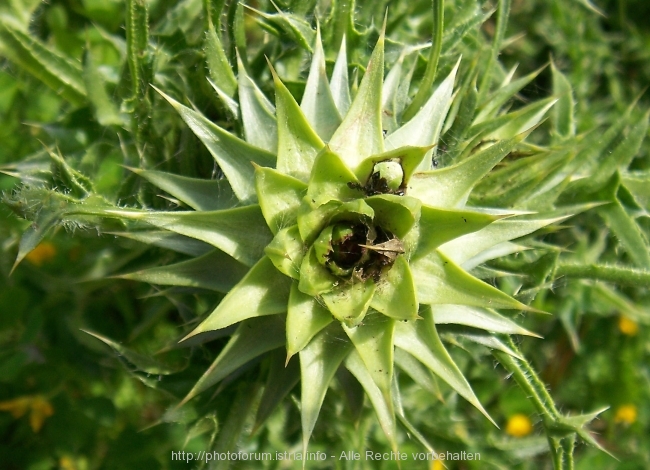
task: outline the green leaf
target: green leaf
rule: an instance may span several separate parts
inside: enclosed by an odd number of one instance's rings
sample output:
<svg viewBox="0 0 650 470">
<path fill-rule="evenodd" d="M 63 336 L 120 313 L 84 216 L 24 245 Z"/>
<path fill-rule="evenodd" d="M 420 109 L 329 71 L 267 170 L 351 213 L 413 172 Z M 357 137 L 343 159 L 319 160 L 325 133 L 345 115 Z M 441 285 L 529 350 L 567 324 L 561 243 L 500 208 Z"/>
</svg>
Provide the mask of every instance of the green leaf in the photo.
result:
<svg viewBox="0 0 650 470">
<path fill-rule="evenodd" d="M 492 286 L 473 277 L 439 252 L 435 251 L 430 254 L 411 263 L 411 268 L 416 282 L 418 299 L 421 304 L 433 305 L 442 304 L 456 304 L 489 308 L 518 309 L 528 311 L 536 311 L 536 310 L 516 300 Z"/>
<path fill-rule="evenodd" d="M 252 434 L 262 425 L 287 395 L 296 385 L 300 379 L 300 370 L 299 361 L 295 359 L 285 362 L 282 351 L 278 350 L 273 353 L 271 359 L 271 363 L 266 384 L 258 407 Z"/>
<path fill-rule="evenodd" d="M 179 407 L 186 403 L 200 393 L 223 379 L 240 367 L 259 356 L 284 344 L 284 320 L 279 316 L 270 316 L 272 317 L 254 318 L 242 322 L 220 354 L 197 382 L 185 398 L 180 402 Z"/>
<path fill-rule="evenodd" d="M 449 74 L 414 117 L 393 133 L 386 137 L 386 149 L 391 150 L 407 145 L 426 147 L 437 143 L 439 136 L 452 101 L 452 94 L 455 78 L 460 63 L 460 59 Z M 418 164 L 418 170 L 431 170 L 431 152 Z"/>
<path fill-rule="evenodd" d="M 307 119 L 320 138 L 326 141 L 330 139 L 342 121 L 338 111 L 327 79 L 325 65 L 325 57 L 321 40 L 320 28 L 317 28 L 316 40 L 310 69 L 300 107 L 301 107 Z"/>
<path fill-rule="evenodd" d="M 201 256 L 213 250 L 212 246 L 204 242 L 172 232 L 166 231 L 148 230 L 146 231 L 120 232 L 106 232 L 107 235 L 119 236 L 135 240 L 150 246 L 155 246 L 175 251 L 184 254 L 192 256 Z"/>
<path fill-rule="evenodd" d="M 322 229 L 326 226 L 342 204 L 338 201 L 334 200 L 321 205 L 314 209 L 312 208 L 311 201 L 308 196 L 304 198 L 298 214 L 298 223 L 300 235 L 302 239 L 307 245 L 311 245 Z"/>
<path fill-rule="evenodd" d="M 139 370 L 148 374 L 159 375 L 169 375 L 180 371 L 185 366 L 177 367 L 172 367 L 150 357 L 136 352 L 129 348 L 125 347 L 120 344 L 115 342 L 108 338 L 96 333 L 82 329 L 82 331 L 98 339 L 113 349 L 119 356 L 123 357 L 132 364 Z"/>
<path fill-rule="evenodd" d="M 387 398 L 376 384 L 361 357 L 357 351 L 353 350 L 346 359 L 345 366 L 357 379 L 363 387 L 374 408 L 383 431 L 389 441 L 394 452 L 397 452 L 396 431 L 396 427 L 395 418 L 392 400 Z"/>
<path fill-rule="evenodd" d="M 650 171 L 646 171 L 644 172 L 638 172 L 624 173 L 621 177 L 622 183 L 631 194 L 638 205 L 646 210 L 650 210 Z"/>
<path fill-rule="evenodd" d="M 302 200 L 307 190 L 307 185 L 301 181 L 271 168 L 257 167 L 255 173 L 256 190 L 258 195 L 258 200 L 263 214 L 268 226 L 274 234 L 286 227 L 296 225 L 297 221 L 297 214 Z"/>
<path fill-rule="evenodd" d="M 145 170 L 134 168 L 128 168 L 132 171 L 197 211 L 206 211 L 226 209 L 236 206 L 239 202 L 235 196 L 227 180 L 223 179 L 219 180 L 208 180 L 196 178 L 192 178 L 154 170 Z"/>
<path fill-rule="evenodd" d="M 395 320 L 378 313 L 367 315 L 362 323 L 353 328 L 349 328 L 342 324 L 344 330 L 352 342 L 356 351 L 363 361 L 373 381 L 380 390 L 387 405 L 392 407 L 391 394 L 391 385 L 393 374 L 393 336 L 395 324 Z"/>
<path fill-rule="evenodd" d="M 466 379 L 441 342 L 434 324 L 434 317 L 430 306 L 425 306 L 419 311 L 424 320 L 412 322 L 397 322 L 395 330 L 395 345 L 412 355 L 453 388 L 457 393 L 463 397 L 480 411 L 496 426 L 494 422 L 484 409 L 475 395 Z"/>
<path fill-rule="evenodd" d="M 204 42 L 204 50 L 210 77 L 216 86 L 225 93 L 228 97 L 232 98 L 235 94 L 237 87 L 237 79 L 228 60 L 220 39 L 211 21 L 209 25 Z"/>
<path fill-rule="evenodd" d="M 493 310 L 462 305 L 445 304 L 433 306 L 434 318 L 435 324 L 453 324 L 467 326 L 484 330 L 489 332 L 507 334 L 515 334 L 541 337 L 520 326 L 511 320 L 501 315 Z"/>
<path fill-rule="evenodd" d="M 363 319 L 367 312 L 373 297 L 376 287 L 371 278 L 363 282 L 360 281 L 348 283 L 337 279 L 336 284 L 332 290 L 322 293 L 322 298 L 330 312 L 338 320 L 344 323 L 349 327 L 353 327 L 359 324 Z"/>
<path fill-rule="evenodd" d="M 292 95 L 278 77 L 275 71 L 271 68 L 275 85 L 276 95 L 276 108 L 278 123 L 278 147 L 277 170 L 304 181 L 308 181 L 316 157 L 325 145 L 313 129 Z"/>
<path fill-rule="evenodd" d="M 3 54 L 12 61 L 49 87 L 75 106 L 82 106 L 86 101 L 86 91 L 81 67 L 70 59 L 57 53 L 38 40 L 20 30 L 11 20 L 9 16 L 1 16 L 0 21 L 0 44 Z"/>
<path fill-rule="evenodd" d="M 244 65 L 238 55 L 238 88 L 240 109 L 246 141 L 256 147 L 267 151 L 271 153 L 276 153 L 278 144 L 277 129 L 277 123 L 274 115 L 275 111 L 274 107 L 254 82 L 247 74 Z"/>
<path fill-rule="evenodd" d="M 306 347 L 315 335 L 332 322 L 332 316 L 327 309 L 320 304 L 315 297 L 303 293 L 299 290 L 297 282 L 293 282 L 290 293 L 286 323 L 287 351 L 287 359 L 299 352 Z"/>
<path fill-rule="evenodd" d="M 523 133 L 509 140 L 499 142 L 452 166 L 437 170 L 432 170 L 414 174 L 409 183 L 407 193 L 421 200 L 424 204 L 435 207 L 456 207 L 464 205 L 473 187 L 498 163 L 508 154 L 526 137 L 527 133 Z"/>
<path fill-rule="evenodd" d="M 244 277 L 237 285 L 232 288 L 211 314 L 197 327 L 183 339 L 189 338 L 200 333 L 224 328 L 250 318 L 271 315 L 286 312 L 288 303 L 291 280 L 276 270 L 268 257 L 263 257 Z"/>
<path fill-rule="evenodd" d="M 91 47 L 86 49 L 85 58 L 83 69 L 83 74 L 84 84 L 87 91 L 88 98 L 94 108 L 96 118 L 100 125 L 105 126 L 109 126 L 114 125 L 119 126 L 124 124 L 122 117 L 119 113 L 117 107 L 111 100 L 105 88 L 105 81 L 94 60 Z"/>
<path fill-rule="evenodd" d="M 304 255 L 305 246 L 303 243 L 297 226 L 281 229 L 273 239 L 271 243 L 264 249 L 265 253 L 279 271 L 296 280 L 300 279 L 300 270 Z"/>
<path fill-rule="evenodd" d="M 400 196 L 388 194 L 372 195 L 364 200 L 374 211 L 374 222 L 378 225 L 394 234 L 399 238 L 404 237 L 418 220 L 420 216 L 421 203 L 418 199 L 406 196 Z"/>
<path fill-rule="evenodd" d="M 261 166 L 274 167 L 276 158 L 273 154 L 250 145 L 211 122 L 201 114 L 184 106 L 162 92 L 156 89 L 176 110 L 196 135 L 204 144 L 222 169 L 238 199 L 245 203 L 255 202 L 256 196 L 254 182 L 254 167 L 250 164 L 253 162 Z"/>
<path fill-rule="evenodd" d="M 98 215 L 143 221 L 157 227 L 162 228 L 206 242 L 222 250 L 247 266 L 251 266 L 262 257 L 264 248 L 271 240 L 271 233 L 267 228 L 259 206 L 254 205 L 219 211 L 191 212 L 182 211 L 174 212 L 152 212 L 124 209 L 104 209 L 98 212 Z"/>
<path fill-rule="evenodd" d="M 382 101 L 381 94 L 383 78 L 384 58 L 384 37 L 381 35 L 374 50 L 358 91 L 351 106 L 342 123 L 331 138 L 330 145 L 332 151 L 340 155 L 347 166 L 354 170 L 366 157 L 383 152 L 384 148 L 381 115 Z"/>
<path fill-rule="evenodd" d="M 433 25 L 434 33 L 432 44 L 425 74 L 423 78 L 412 102 L 406 110 L 404 114 L 404 119 L 410 119 L 414 114 L 420 110 L 429 92 L 433 85 L 438 69 L 438 63 L 443 44 L 444 20 L 444 0 L 433 0 L 432 4 L 433 10 Z"/>
<path fill-rule="evenodd" d="M 392 66 L 385 79 L 382 90 L 382 126 L 383 130 L 390 134 L 394 132 L 398 127 L 397 117 L 402 110 L 399 105 L 400 87 L 402 86 L 402 71 L 403 61 L 407 51 L 403 51 L 396 62 Z"/>
<path fill-rule="evenodd" d="M 433 395 L 442 402 L 444 402 L 439 386 L 436 380 L 436 376 L 432 374 L 431 370 L 427 367 L 426 367 L 413 356 L 401 348 L 396 348 L 394 352 L 395 365 L 410 376 L 415 382 L 420 387 Z"/>
<path fill-rule="evenodd" d="M 153 284 L 179 286 L 204 288 L 226 293 L 242 279 L 248 270 L 245 266 L 219 250 L 215 250 L 200 257 L 170 265 L 145 269 L 116 276 L 123 279 L 129 279 Z M 219 270 L 214 270 L 217 265 Z"/>
<path fill-rule="evenodd" d="M 419 147 L 405 146 L 369 157 L 360 164 L 355 172 L 360 181 L 368 182 L 370 179 L 377 163 L 385 161 L 396 160 L 400 163 L 403 171 L 403 183 L 405 187 L 422 160 L 429 151 L 431 147 Z"/>
<path fill-rule="evenodd" d="M 248 421 L 254 410 L 258 394 L 259 384 L 253 381 L 240 383 L 232 402 L 228 408 L 228 414 L 219 433 L 217 440 L 212 448 L 216 455 L 237 455 L 238 443 L 240 442 Z M 223 460 L 214 468 L 223 468 Z"/>
<path fill-rule="evenodd" d="M 317 296 L 325 292 L 331 291 L 339 281 L 332 273 L 318 261 L 314 248 L 312 245 L 303 259 L 300 269 L 299 288 L 301 292 L 313 296 Z"/>
<path fill-rule="evenodd" d="M 348 74 L 348 69 L 346 43 L 345 34 L 342 39 L 340 49 L 333 70 L 331 80 L 331 91 L 333 99 L 340 115 L 343 116 L 347 115 L 351 101 Z"/>
<path fill-rule="evenodd" d="M 399 320 L 413 320 L 417 318 L 418 306 L 415 283 L 408 262 L 403 254 L 396 257 L 394 264 L 387 272 L 382 273 L 382 282 L 378 283 L 376 290 L 370 305 L 374 309 L 389 317 Z"/>
<path fill-rule="evenodd" d="M 636 222 L 626 211 L 620 203 L 617 201 L 599 208 L 598 213 L 605 221 L 627 253 L 632 261 L 638 266 L 650 271 L 650 246 L 647 239 Z"/>
<path fill-rule="evenodd" d="M 486 141 L 493 140 L 497 141 L 516 138 L 515 136 L 530 130 L 537 126 L 550 108 L 557 102 L 557 98 L 548 98 L 530 104 L 518 110 L 495 119 L 472 127 L 469 132 L 484 131 L 485 129 L 486 133 L 478 132 L 481 140 Z"/>
<path fill-rule="evenodd" d="M 36 218 L 33 222 L 22 234 L 20 241 L 17 255 L 11 270 L 11 274 L 20 263 L 44 238 L 50 230 L 60 222 L 61 212 L 57 211 L 53 211 L 49 209 L 40 210 Z"/>
<path fill-rule="evenodd" d="M 268 31 L 280 30 L 286 34 L 301 47 L 310 52 L 312 51 L 311 46 L 314 42 L 316 33 L 312 28 L 309 23 L 299 16 L 292 14 L 288 14 L 278 9 L 278 14 L 269 14 L 246 5 L 246 7 L 260 16 L 262 24 L 267 23 L 273 27 Z"/>
<path fill-rule="evenodd" d="M 469 211 L 439 209 L 425 205 L 421 207 L 421 213 L 418 226 L 419 232 L 418 238 L 419 242 L 413 257 L 415 259 L 426 255 L 441 245 L 469 233 L 475 232 L 506 216 L 498 215 Z"/>
<path fill-rule="evenodd" d="M 333 152 L 330 147 L 326 147 L 315 160 L 311 174 L 307 196 L 308 200 L 314 208 L 318 207 L 332 200 L 345 201 L 359 198 L 359 192 L 349 187 L 347 183 L 359 183 L 356 177 L 346 165 L 339 155 Z"/>
<path fill-rule="evenodd" d="M 350 342 L 346 339 L 345 334 L 341 329 L 340 325 L 335 323 L 327 327 L 311 340 L 307 346 L 299 352 L 301 371 L 301 418 L 303 438 L 303 456 L 306 452 L 309 440 L 311 436 L 327 390 L 339 366 L 343 360 L 353 348 Z"/>
<path fill-rule="evenodd" d="M 569 216 L 560 216 L 560 217 L 532 219 L 512 218 L 497 221 L 478 231 L 459 237 L 440 246 L 439 251 L 457 263 L 468 269 L 470 269 L 486 260 L 491 258 L 480 258 L 482 254 L 495 247 L 502 246 L 502 243 L 527 235 L 549 225 L 565 219 Z M 474 262 L 475 258 L 481 259 Z"/>
<path fill-rule="evenodd" d="M 555 134 L 562 140 L 570 138 L 575 136 L 574 108 L 575 106 L 572 94 L 572 86 L 568 79 L 558 70 L 553 61 L 551 61 L 551 66 L 553 81 L 553 95 L 559 99 L 551 114 Z"/>
<path fill-rule="evenodd" d="M 501 340 L 491 334 L 483 333 L 484 334 L 468 333 L 459 333 L 457 336 L 488 348 L 492 350 L 500 351 L 510 355 L 520 360 L 524 359 L 522 356 L 502 342 Z"/>
<path fill-rule="evenodd" d="M 484 102 L 480 103 L 480 109 L 473 121 L 473 124 L 478 124 L 496 116 L 501 107 L 514 97 L 517 93 L 537 77 L 545 67 L 542 67 L 537 70 L 499 88 L 486 97 Z"/>
</svg>

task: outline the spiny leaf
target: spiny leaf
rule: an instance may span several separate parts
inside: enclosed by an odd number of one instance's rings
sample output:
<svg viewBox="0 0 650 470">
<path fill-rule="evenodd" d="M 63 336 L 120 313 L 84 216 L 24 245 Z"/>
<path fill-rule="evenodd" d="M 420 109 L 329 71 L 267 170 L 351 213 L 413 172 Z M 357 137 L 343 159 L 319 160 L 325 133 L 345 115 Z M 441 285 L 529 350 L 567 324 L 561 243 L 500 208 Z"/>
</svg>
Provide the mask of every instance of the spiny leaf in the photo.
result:
<svg viewBox="0 0 650 470">
<path fill-rule="evenodd" d="M 250 145 L 211 122 L 201 114 L 184 106 L 162 92 L 156 89 L 177 111 L 192 130 L 207 148 L 215 159 L 226 176 L 234 192 L 240 201 L 247 203 L 255 201 L 256 197 L 254 185 L 254 168 L 250 163 L 251 161 L 261 166 L 274 167 L 276 158 L 273 154 Z"/>
<path fill-rule="evenodd" d="M 289 392 L 293 389 L 300 379 L 300 372 L 299 361 L 295 358 L 285 363 L 282 351 L 278 350 L 272 353 L 271 360 L 271 365 L 269 370 L 268 377 L 257 411 L 253 433 L 261 426 L 283 400 Z"/>
<path fill-rule="evenodd" d="M 386 148 L 390 150 L 407 145 L 426 147 L 437 143 L 446 116 L 452 101 L 452 93 L 456 74 L 460 61 L 456 65 L 445 79 L 431 96 L 424 106 L 415 115 L 412 119 L 386 138 Z M 419 163 L 418 170 L 422 171 L 431 169 L 430 153 Z"/>
<path fill-rule="evenodd" d="M 450 260 L 436 250 L 430 254 L 411 263 L 411 267 L 416 283 L 419 302 L 423 304 L 455 304 L 489 308 L 495 308 L 516 309 L 530 311 L 536 310 L 516 300 L 494 287 L 475 278 L 464 271 Z"/>
<path fill-rule="evenodd" d="M 351 100 L 350 93 L 348 75 L 348 69 L 346 43 L 346 37 L 343 35 L 339 52 L 333 70 L 331 80 L 331 90 L 332 96 L 340 116 L 345 116 L 348 112 Z"/>
<path fill-rule="evenodd" d="M 248 75 L 242 62 L 238 55 L 238 88 L 240 109 L 246 141 L 254 146 L 272 153 L 276 153 L 278 144 L 277 131 L 277 123 L 274 115 L 275 111 L 274 107 L 254 82 Z"/>
<path fill-rule="evenodd" d="M 103 126 L 120 125 L 124 125 L 122 117 L 119 113 L 116 105 L 111 100 L 105 88 L 105 81 L 96 64 L 92 52 L 92 48 L 87 48 L 85 55 L 85 59 L 83 69 L 83 78 L 88 97 L 95 110 L 95 115 L 99 124 Z"/>
<path fill-rule="evenodd" d="M 332 200 L 344 201 L 358 198 L 360 192 L 349 187 L 348 183 L 358 183 L 356 176 L 350 170 L 340 156 L 332 151 L 330 147 L 326 147 L 317 157 L 312 169 L 307 196 L 314 208 L 319 206 Z"/>
<path fill-rule="evenodd" d="M 397 322 L 395 330 L 395 345 L 417 358 L 435 374 L 450 385 L 454 390 L 467 400 L 486 416 L 492 423 L 496 425 L 481 405 L 464 376 L 449 354 L 440 340 L 434 322 L 434 317 L 430 306 L 425 306 L 419 311 L 424 320 L 413 322 Z"/>
<path fill-rule="evenodd" d="M 353 350 L 346 359 L 345 366 L 357 379 L 363 387 L 374 408 L 382 428 L 391 445 L 392 450 L 396 452 L 397 450 L 395 417 L 392 400 L 387 398 L 376 384 L 361 357 L 357 351 Z"/>
<path fill-rule="evenodd" d="M 161 362 L 153 358 L 136 352 L 129 348 L 123 346 L 102 335 L 86 330 L 81 330 L 84 332 L 98 339 L 113 349 L 118 355 L 122 356 L 136 367 L 137 369 L 149 374 L 160 375 L 170 375 L 182 369 L 184 367 L 172 367 Z"/>
<path fill-rule="evenodd" d="M 210 20 L 204 43 L 204 50 L 210 76 L 215 85 L 225 92 L 226 96 L 232 98 L 235 94 L 237 87 L 237 79 L 228 60 L 220 38 Z"/>
<path fill-rule="evenodd" d="M 302 18 L 296 15 L 286 13 L 278 9 L 278 13 L 274 14 L 269 14 L 246 5 L 247 8 L 256 13 L 262 18 L 258 21 L 270 23 L 274 28 L 269 31 L 277 28 L 287 34 L 298 44 L 307 51 L 312 52 L 311 45 L 314 43 L 315 33 L 311 26 Z"/>
<path fill-rule="evenodd" d="M 435 207 L 457 207 L 463 205 L 472 189 L 487 173 L 509 153 L 526 137 L 528 133 L 523 133 L 509 140 L 499 142 L 479 152 L 455 165 L 438 170 L 432 170 L 414 174 L 408 186 L 408 194 L 421 199 L 424 204 Z"/>
<path fill-rule="evenodd" d="M 197 258 L 165 266 L 150 268 L 116 276 L 123 279 L 128 279 L 155 284 L 204 288 L 226 293 L 236 285 L 244 276 L 249 269 L 245 266 L 219 250 L 213 251 Z M 219 270 L 215 272 L 215 266 L 219 266 Z"/>
<path fill-rule="evenodd" d="M 95 213 L 100 215 L 124 219 L 139 220 L 161 228 L 204 241 L 222 250 L 247 266 L 251 266 L 261 258 L 264 248 L 271 240 L 271 233 L 267 228 L 259 206 L 255 205 L 217 211 L 188 212 L 184 211 L 172 212 L 152 212 L 127 209 L 104 209 Z"/>
<path fill-rule="evenodd" d="M 419 242 L 416 251 L 413 256 L 414 259 L 424 256 L 442 244 L 462 236 L 479 230 L 504 217 L 501 215 L 496 215 L 470 211 L 440 209 L 424 205 L 421 208 L 421 213 L 418 226 L 419 234 L 418 238 Z"/>
<path fill-rule="evenodd" d="M 349 328 L 342 324 L 343 328 L 355 347 L 373 381 L 380 390 L 388 406 L 392 406 L 390 389 L 393 375 L 393 336 L 395 320 L 388 318 L 381 314 L 375 313 L 366 316 L 363 323 L 353 328 Z"/>
<path fill-rule="evenodd" d="M 626 211 L 620 203 L 617 201 L 599 208 L 598 212 L 604 219 L 634 263 L 643 269 L 650 270 L 650 246 L 647 239 L 636 222 Z"/>
<path fill-rule="evenodd" d="M 299 207 L 304 196 L 307 191 L 307 185 L 301 181 L 292 177 L 270 168 L 257 167 L 255 172 L 256 184 L 256 188 L 261 209 L 268 226 L 275 235 L 282 228 L 293 226 L 297 223 L 297 216 Z"/>
<path fill-rule="evenodd" d="M 253 318 L 242 322 L 220 354 L 197 382 L 189 393 L 180 403 L 179 407 L 186 403 L 200 393 L 220 381 L 240 367 L 256 357 L 273 349 L 281 347 L 284 343 L 284 319 L 277 315 L 267 317 Z"/>
<path fill-rule="evenodd" d="M 480 109 L 473 120 L 473 124 L 478 124 L 496 116 L 502 106 L 510 100 L 523 88 L 537 77 L 545 67 L 541 68 L 499 88 L 486 97 L 485 102 L 479 103 Z"/>
<path fill-rule="evenodd" d="M 403 254 L 396 257 L 393 265 L 387 272 L 383 274 L 383 279 L 378 285 L 370 305 L 374 309 L 389 317 L 399 320 L 413 320 L 417 318 L 418 305 L 415 282 L 408 263 Z"/>
<path fill-rule="evenodd" d="M 205 211 L 227 209 L 238 205 L 238 200 L 235 196 L 227 180 L 223 179 L 219 180 L 207 180 L 187 177 L 170 173 L 153 170 L 146 170 L 135 168 L 129 168 L 129 170 L 134 172 L 159 188 L 165 191 L 197 211 Z"/>
<path fill-rule="evenodd" d="M 436 324 L 454 324 L 467 326 L 484 330 L 490 332 L 506 334 L 516 334 L 540 337 L 529 331 L 507 318 L 490 309 L 479 308 L 463 305 L 443 305 L 445 304 L 432 307 L 434 314 L 434 320 Z"/>
<path fill-rule="evenodd" d="M 306 347 L 301 350 L 299 354 L 301 371 L 301 418 L 303 438 L 303 454 L 307 452 L 308 443 L 312 433 L 328 387 L 336 371 L 343 360 L 353 348 L 351 344 L 347 339 L 339 324 L 332 324 L 326 328 L 313 338 Z"/>
<path fill-rule="evenodd" d="M 291 280 L 276 270 L 269 258 L 265 256 L 254 266 L 250 270 L 237 285 L 232 288 L 211 314 L 196 328 L 183 339 L 187 339 L 197 334 L 223 328 L 253 317 L 258 317 L 276 314 L 286 311 L 289 298 L 289 292 L 291 284 Z"/>
<path fill-rule="evenodd" d="M 287 359 L 299 352 L 307 345 L 316 334 L 332 322 L 332 316 L 326 308 L 324 307 L 312 296 L 304 294 L 298 289 L 298 283 L 294 281 L 292 285 L 289 300 L 286 324 L 287 352 Z"/>
<path fill-rule="evenodd" d="M 300 270 L 304 255 L 305 246 L 300 236 L 298 226 L 294 226 L 280 229 L 270 244 L 265 247 L 265 253 L 279 271 L 292 278 L 298 280 L 300 277 Z"/>
<path fill-rule="evenodd" d="M 303 111 L 307 119 L 320 138 L 326 141 L 330 139 L 342 121 L 338 111 L 327 79 L 325 67 L 325 57 L 321 40 L 320 28 L 317 29 L 315 46 L 310 69 L 300 107 Z"/>
<path fill-rule="evenodd" d="M 471 260 L 492 247 L 498 246 L 504 242 L 518 238 L 534 232 L 548 225 L 564 220 L 568 216 L 557 216 L 551 218 L 541 217 L 538 219 L 531 219 L 527 220 L 520 218 L 511 218 L 497 221 L 478 231 L 455 239 L 440 246 L 439 251 L 468 269 L 476 265 L 475 263 L 466 264 Z"/>
<path fill-rule="evenodd" d="M 411 228 L 416 223 L 420 216 L 421 203 L 418 199 L 406 196 L 400 196 L 389 194 L 372 195 L 364 200 L 374 211 L 374 220 L 376 224 L 394 234 L 399 238 L 404 238 Z"/>
<path fill-rule="evenodd" d="M 184 254 L 192 256 L 202 256 L 213 250 L 212 246 L 204 242 L 172 232 L 166 231 L 148 230 L 146 231 L 120 232 L 106 232 L 107 235 L 119 236 L 135 240 L 150 246 L 155 246 L 175 251 Z"/>
<path fill-rule="evenodd" d="M 3 46 L 3 51 L 8 58 L 58 93 L 64 98 L 76 106 L 80 106 L 86 102 L 86 92 L 81 67 L 67 58 L 57 53 L 36 39 L 20 30 L 6 15 L 0 18 L 0 41 Z"/>
<path fill-rule="evenodd" d="M 359 324 L 363 319 L 367 312 L 373 297 L 376 287 L 374 282 L 370 278 L 364 282 L 357 282 L 349 283 L 337 281 L 333 289 L 327 292 L 321 294 L 322 298 L 332 315 L 349 327 L 353 327 Z"/>
<path fill-rule="evenodd" d="M 381 92 L 383 79 L 384 57 L 384 39 L 382 35 L 376 45 L 358 91 L 351 106 L 342 123 L 331 138 L 330 145 L 331 149 L 342 157 L 348 167 L 355 169 L 362 160 L 371 155 L 383 152 L 384 148 L 381 118 Z"/>
<path fill-rule="evenodd" d="M 271 67 L 276 91 L 276 107 L 278 123 L 278 147 L 277 170 L 295 177 L 303 181 L 308 181 L 311 170 L 317 155 L 325 145 L 309 123 L 307 119 L 291 94 L 280 80 L 274 70 Z"/>
<path fill-rule="evenodd" d="M 558 102 L 554 108 L 552 114 L 553 127 L 556 135 L 562 140 L 575 136 L 574 107 L 575 106 L 572 94 L 572 86 L 568 80 L 557 68 L 552 60 L 551 65 L 553 81 L 553 92 L 554 96 L 558 97 Z"/>
</svg>

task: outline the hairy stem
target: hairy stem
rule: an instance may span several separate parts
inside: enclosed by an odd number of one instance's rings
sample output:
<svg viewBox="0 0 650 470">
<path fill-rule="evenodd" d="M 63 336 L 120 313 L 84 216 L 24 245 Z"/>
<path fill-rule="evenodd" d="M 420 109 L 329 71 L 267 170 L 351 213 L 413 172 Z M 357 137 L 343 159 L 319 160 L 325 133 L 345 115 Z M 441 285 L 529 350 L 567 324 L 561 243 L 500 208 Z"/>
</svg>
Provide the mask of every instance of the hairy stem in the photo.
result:
<svg viewBox="0 0 650 470">
<path fill-rule="evenodd" d="M 632 268 L 593 264 L 559 264 L 555 272 L 557 276 L 564 276 L 574 278 L 589 279 L 613 282 L 619 284 L 638 286 L 650 286 L 650 271 Z"/>
</svg>

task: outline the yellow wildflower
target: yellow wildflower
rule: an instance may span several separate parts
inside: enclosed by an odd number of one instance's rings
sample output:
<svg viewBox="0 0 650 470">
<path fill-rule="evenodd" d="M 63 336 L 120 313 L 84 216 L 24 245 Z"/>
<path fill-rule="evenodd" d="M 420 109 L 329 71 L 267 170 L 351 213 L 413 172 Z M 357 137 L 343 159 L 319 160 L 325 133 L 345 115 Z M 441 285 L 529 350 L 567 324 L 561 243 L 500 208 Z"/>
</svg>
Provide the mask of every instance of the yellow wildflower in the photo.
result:
<svg viewBox="0 0 650 470">
<path fill-rule="evenodd" d="M 50 242 L 46 241 L 41 243 L 29 253 L 26 255 L 25 259 L 35 266 L 40 266 L 44 263 L 51 261 L 56 255 L 56 250 L 55 246 Z"/>
<path fill-rule="evenodd" d="M 513 414 L 508 420 L 506 426 L 506 433 L 514 437 L 523 437 L 528 435 L 533 431 L 533 426 L 531 421 L 527 415 L 521 414 Z"/>
<path fill-rule="evenodd" d="M 430 470 L 444 470 L 445 468 L 443 464 L 440 460 L 436 459 L 437 460 L 433 460 L 430 467 Z"/>
<path fill-rule="evenodd" d="M 54 413 L 54 409 L 48 400 L 41 396 L 26 396 L 11 400 L 0 402 L 0 411 L 9 411 L 16 420 L 21 417 L 30 409 L 29 423 L 34 433 L 38 432 L 42 427 L 46 418 L 50 416 Z"/>
<path fill-rule="evenodd" d="M 68 456 L 64 456 L 59 459 L 59 464 L 60 470 L 75 470 L 78 468 L 77 467 L 73 459 Z"/>
<path fill-rule="evenodd" d="M 637 323 L 633 320 L 625 316 L 619 316 L 618 327 L 621 332 L 622 333 L 629 336 L 635 336 L 638 332 L 639 327 Z"/>
<path fill-rule="evenodd" d="M 618 407 L 615 417 L 615 423 L 623 423 L 627 425 L 631 425 L 636 421 L 638 412 L 636 406 L 631 404 L 625 404 Z"/>
</svg>

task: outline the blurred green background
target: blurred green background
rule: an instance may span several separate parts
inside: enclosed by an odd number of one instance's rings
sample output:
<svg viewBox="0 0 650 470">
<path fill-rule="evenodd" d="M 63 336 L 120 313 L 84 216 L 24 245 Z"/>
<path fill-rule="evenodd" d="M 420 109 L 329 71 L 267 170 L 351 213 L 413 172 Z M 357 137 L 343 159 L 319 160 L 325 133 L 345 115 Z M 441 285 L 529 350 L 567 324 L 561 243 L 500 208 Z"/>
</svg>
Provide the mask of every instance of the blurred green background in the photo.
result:
<svg viewBox="0 0 650 470">
<path fill-rule="evenodd" d="M 212 357 L 194 358 L 189 371 L 187 352 L 177 352 L 173 359 L 182 372 L 169 376 L 137 373 L 124 358 L 80 330 L 94 331 L 149 355 L 165 347 L 168 336 L 176 334 L 183 310 L 206 311 L 218 298 L 207 295 L 191 297 L 192 304 L 174 304 L 144 284 L 103 278 L 137 261 L 145 248 L 77 227 L 58 228 L 10 274 L 20 237 L 29 223 L 18 219 L 0 204 L 0 467 L 4 469 L 167 469 L 196 467 L 171 459 L 171 450 L 207 450 L 224 410 L 218 408 L 214 417 L 196 421 L 196 416 L 166 414 Z M 558 289 L 573 289 L 570 304 L 554 318 L 538 318 L 527 326 L 543 335 L 545 340 L 525 339 L 521 346 L 548 385 L 562 411 L 590 411 L 610 406 L 592 426 L 597 440 L 621 461 L 582 444 L 578 447 L 576 469 L 650 469 L 650 335 L 648 326 L 650 294 L 642 291 L 626 292 L 633 304 L 617 296 L 616 289 L 583 289 L 576 284 L 553 286 Z M 553 60 L 573 84 L 578 131 L 586 131 L 613 123 L 637 97 L 643 110 L 649 108 L 650 96 L 642 93 L 650 82 L 650 3 L 645 0 L 513 0 L 503 63 L 528 73 Z M 28 172 L 38 179 L 44 145 L 57 148 L 64 154 L 79 154 L 81 167 L 93 173 L 98 191 L 114 198 L 122 176 L 125 159 L 119 135 L 107 135 L 97 123 L 89 106 L 72 107 L 30 71 L 29 63 L 11 53 L 10 38 L 0 25 L 0 190 L 9 191 L 19 182 L 11 174 Z M 544 468 L 546 445 L 531 405 L 512 381 L 494 380 L 492 358 L 485 357 L 481 366 L 465 364 L 474 389 L 502 429 L 477 421 L 467 427 L 460 424 L 445 405 L 433 404 L 416 390 L 405 398 L 412 410 L 435 411 L 449 431 L 432 439 L 443 449 L 472 449 L 483 454 L 482 468 Z M 29 32 L 55 50 L 80 63 L 89 50 L 110 92 L 118 93 L 121 50 L 125 47 L 123 0 L 11 0 L 0 5 L 0 16 L 21 16 L 29 22 Z M 174 59 L 202 76 L 197 57 L 188 52 L 201 41 L 201 1 L 153 0 L 149 2 L 152 41 L 175 52 Z M 548 96 L 552 89 L 550 68 L 545 70 L 521 94 L 523 100 Z M 273 421 L 264 435 L 251 437 L 286 446 L 296 436 L 273 433 Z M 636 170 L 650 169 L 648 142 L 635 161 Z M 597 236 L 597 220 L 584 231 L 585 246 Z M 314 451 L 328 441 L 327 430 L 317 430 Z M 211 160 L 203 155 L 202 166 L 197 172 L 211 171 Z M 495 27 L 491 18 L 482 27 L 488 38 Z M 647 235 L 649 226 L 647 213 L 640 218 Z M 223 345 L 218 340 L 210 347 L 213 353 Z M 226 396 L 237 396 L 237 390 L 228 390 Z M 334 398 L 325 405 L 336 409 Z"/>
</svg>

